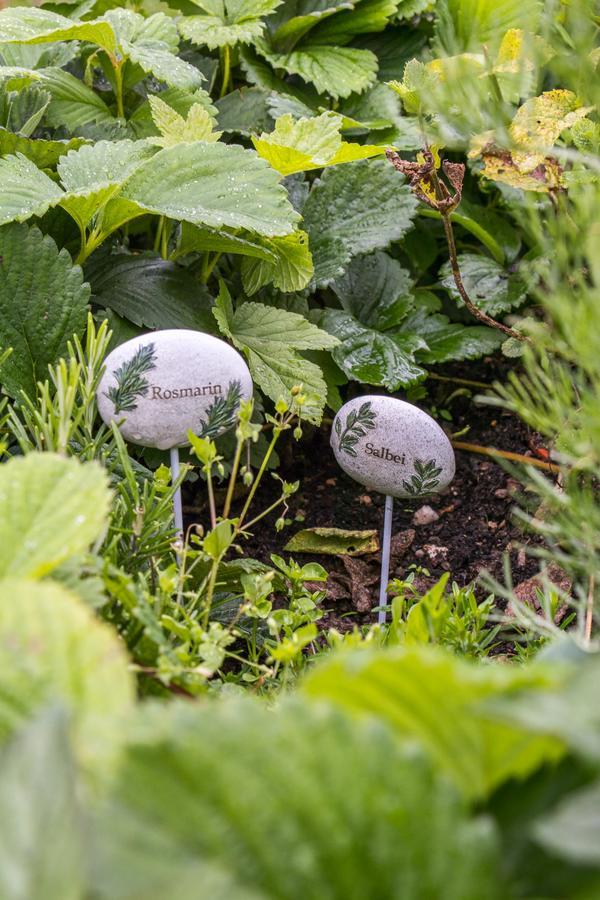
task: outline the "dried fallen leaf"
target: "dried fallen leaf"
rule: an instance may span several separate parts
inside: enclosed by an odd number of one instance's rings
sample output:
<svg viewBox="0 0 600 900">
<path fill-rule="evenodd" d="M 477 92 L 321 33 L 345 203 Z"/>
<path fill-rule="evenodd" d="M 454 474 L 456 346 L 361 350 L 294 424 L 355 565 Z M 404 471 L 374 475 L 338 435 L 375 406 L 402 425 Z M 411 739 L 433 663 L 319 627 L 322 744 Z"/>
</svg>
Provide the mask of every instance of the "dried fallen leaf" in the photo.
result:
<svg viewBox="0 0 600 900">
<path fill-rule="evenodd" d="M 288 542 L 284 549 L 289 552 L 302 553 L 314 553 L 341 556 L 357 556 L 377 552 L 379 548 L 378 534 L 376 530 L 349 530 L 334 528 L 314 527 L 304 529 L 295 534 Z"/>
</svg>

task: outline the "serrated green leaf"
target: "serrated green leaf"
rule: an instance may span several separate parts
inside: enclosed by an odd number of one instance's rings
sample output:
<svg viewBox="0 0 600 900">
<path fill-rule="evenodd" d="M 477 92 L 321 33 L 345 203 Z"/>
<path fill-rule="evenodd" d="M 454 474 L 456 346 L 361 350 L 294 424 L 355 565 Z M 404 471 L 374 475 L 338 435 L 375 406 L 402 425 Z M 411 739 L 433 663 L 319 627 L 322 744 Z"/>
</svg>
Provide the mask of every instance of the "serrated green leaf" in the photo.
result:
<svg viewBox="0 0 600 900">
<path fill-rule="evenodd" d="M 175 146 L 181 143 L 190 143 L 196 141 L 216 142 L 222 133 L 213 131 L 214 120 L 204 106 L 200 104 L 194 104 L 190 109 L 185 119 L 170 106 L 157 96 L 150 96 L 149 101 L 155 126 L 160 131 L 160 137 L 152 139 L 152 143 L 165 147 Z"/>
<path fill-rule="evenodd" d="M 183 328 L 207 332 L 214 331 L 214 319 L 211 312 L 211 299 L 203 285 L 199 284 L 187 271 L 152 254 L 131 255 L 124 253 L 113 254 L 101 251 L 92 256 L 85 267 L 85 276 L 91 286 L 93 299 L 96 304 L 113 310 L 138 326 L 155 329 Z"/>
<path fill-rule="evenodd" d="M 63 562 L 84 552 L 106 530 L 110 499 L 107 474 L 97 463 L 82 463 L 50 453 L 32 454 L 14 458 L 0 467 L 0 496 L 2 500 L 3 515 L 0 521 L 0 579 L 12 576 L 39 578 L 45 576 Z M 7 603 L 7 594 L 0 606 Z"/>
<path fill-rule="evenodd" d="M 295 119 L 289 114 L 281 116 L 276 120 L 274 131 L 252 138 L 253 145 L 259 154 L 284 176 L 304 171 L 381 155 L 386 150 L 382 147 L 354 144 L 343 142 L 340 133 L 343 119 L 334 113 L 326 112 L 316 117 Z"/>
<path fill-rule="evenodd" d="M 426 363 L 438 363 L 456 360 L 474 359 L 496 351 L 505 339 L 503 333 L 494 329 L 483 326 L 466 326 L 459 324 L 450 323 L 446 316 L 440 315 L 434 315 L 424 318 L 423 325 L 417 332 L 427 344 L 427 349 L 418 351 L 417 356 L 419 361 Z"/>
<path fill-rule="evenodd" d="M 426 373 L 414 360 L 415 350 L 422 345 L 421 339 L 390 332 L 379 332 L 362 324 L 359 320 L 345 312 L 329 309 L 324 311 L 319 318 L 320 324 L 331 334 L 336 336 L 342 343 L 332 351 L 333 359 L 348 378 L 367 384 L 384 386 L 391 391 L 406 387 L 424 377 Z"/>
<path fill-rule="evenodd" d="M 241 227 L 269 237 L 291 233 L 299 217 L 293 210 L 275 172 L 253 152 L 234 145 L 195 143 L 163 149 L 137 169 L 122 188 L 121 197 L 134 203 L 141 209 L 199 225 Z"/>
<path fill-rule="evenodd" d="M 526 300 L 528 285 L 518 273 L 509 273 L 495 261 L 488 257 L 477 254 L 465 253 L 458 256 L 459 267 L 466 291 L 474 304 L 488 314 L 494 316 L 520 306 Z M 450 295 L 459 305 L 463 305 L 451 271 L 450 263 L 446 262 L 440 270 L 440 282 Z"/>
<path fill-rule="evenodd" d="M 342 275 L 353 256 L 385 248 L 393 241 L 398 240 L 409 230 L 416 211 L 417 202 L 401 174 L 383 160 L 355 162 L 343 167 L 328 169 L 314 184 L 303 211 L 304 227 L 308 233 L 315 270 L 316 286 L 326 286 Z"/>
<path fill-rule="evenodd" d="M 158 95 L 161 101 L 177 112 L 183 119 L 187 118 L 192 108 L 198 105 L 202 106 L 213 119 L 217 115 L 217 109 L 213 104 L 210 94 L 205 90 L 201 88 L 190 90 L 173 87 L 168 87 Z M 128 128 L 138 139 L 151 137 L 156 135 L 157 130 L 152 117 L 150 98 L 155 95 L 150 95 L 148 99 L 137 107 L 130 117 L 127 124 Z"/>
<path fill-rule="evenodd" d="M 194 43 L 212 49 L 239 44 L 252 43 L 263 33 L 264 27 L 263 17 L 270 15 L 280 4 L 283 0 L 262 0 L 262 2 L 238 2 L 238 0 L 222 0 L 222 2 L 199 2 L 195 4 L 205 10 L 206 15 L 187 16 L 180 20 L 179 26 L 182 36 Z"/>
<path fill-rule="evenodd" d="M 67 141 L 46 140 L 39 138 L 34 139 L 20 136 L 0 126 L 0 156 L 21 154 L 31 160 L 40 168 L 49 168 L 55 166 L 58 160 L 69 151 L 80 148 L 85 142 L 82 138 L 72 138 Z"/>
<path fill-rule="evenodd" d="M 0 736 L 5 738 L 14 731 L 33 713 L 52 702 L 62 704 L 69 713 L 75 752 L 84 765 L 111 772 L 121 739 L 122 725 L 133 709 L 134 695 L 133 679 L 122 644 L 112 628 L 102 622 L 73 594 L 57 584 L 9 578 L 0 582 Z M 50 497 L 53 493 L 53 484 L 51 480 L 45 484 Z M 59 521 L 48 518 L 47 527 L 59 526 Z M 75 460 L 61 459 L 63 463 L 78 465 Z M 30 456 L 38 463 L 43 455 Z M 85 491 L 85 480 L 77 485 Z M 67 496 L 66 501 L 72 509 L 72 500 Z"/>
<path fill-rule="evenodd" d="M 32 162 L 20 153 L 0 159 L 0 225 L 14 221 L 21 222 L 34 215 L 41 216 L 52 206 L 57 204 L 63 196 L 61 188 Z"/>
<path fill-rule="evenodd" d="M 294 231 L 292 234 L 282 237 L 260 239 L 262 244 L 272 253 L 272 258 L 260 258 L 248 255 L 243 259 L 241 267 L 242 283 L 247 294 L 251 295 L 267 284 L 272 284 L 279 290 L 287 293 L 301 290 L 311 281 L 314 271 L 307 235 L 302 231 Z"/>
<path fill-rule="evenodd" d="M 503 698 L 517 698 L 521 693 L 547 690 L 561 678 L 560 672 L 541 667 L 512 668 L 492 663 L 486 666 L 471 663 L 450 654 L 427 648 L 398 648 L 382 652 L 330 656 L 323 665 L 314 668 L 303 684 L 303 691 L 313 698 L 329 701 L 360 716 L 379 716 L 389 723 L 402 740 L 419 743 L 469 798 L 484 797 L 509 778 L 524 777 L 544 763 L 559 759 L 565 752 L 559 741 L 538 735 L 524 727 L 507 724 L 494 715 L 493 704 Z M 433 709 L 444 710 L 443 714 L 432 714 Z"/>
<path fill-rule="evenodd" d="M 255 45 L 257 50 L 263 56 L 277 69 L 282 69 L 289 74 L 298 76 L 308 83 L 313 84 L 319 93 L 326 93 L 335 98 L 346 97 L 353 93 L 361 93 L 375 81 L 377 72 L 377 59 L 370 51 L 352 48 L 314 45 L 307 44 L 287 54 L 279 54 L 271 51 L 265 42 L 256 40 Z"/>
<path fill-rule="evenodd" d="M 92 123 L 102 123 L 108 125 L 116 121 L 108 108 L 99 95 L 70 73 L 58 68 L 46 68 L 39 72 L 45 88 L 50 92 L 52 99 L 46 114 L 46 119 L 49 124 L 57 128 L 63 126 L 72 134 L 81 128 Z"/>
<path fill-rule="evenodd" d="M 13 7 L 0 11 L 0 43 L 14 43 L 33 44 L 74 40 L 87 41 L 96 44 L 111 53 L 116 50 L 117 44 L 114 30 L 109 22 L 101 19 L 84 22 L 77 22 L 47 10 L 36 8 Z"/>
<path fill-rule="evenodd" d="M 409 272 L 403 268 L 397 261 L 384 252 L 378 251 L 372 254 L 356 257 L 352 260 L 346 272 L 331 285 L 343 308 L 365 325 L 382 331 L 399 325 L 413 307 L 415 302 L 412 289 L 412 280 Z"/>
<path fill-rule="evenodd" d="M 25 225 L 10 224 L 0 229 L 0 346 L 14 349 L 0 371 L 0 382 L 9 394 L 16 397 L 22 389 L 33 398 L 37 380 L 46 378 L 48 364 L 54 364 L 66 351 L 68 342 L 75 333 L 81 333 L 84 329 L 90 292 L 83 280 L 81 268 L 72 265 L 70 256 L 64 249 L 59 252 L 52 238 L 45 236 L 36 228 L 29 228 Z"/>
</svg>

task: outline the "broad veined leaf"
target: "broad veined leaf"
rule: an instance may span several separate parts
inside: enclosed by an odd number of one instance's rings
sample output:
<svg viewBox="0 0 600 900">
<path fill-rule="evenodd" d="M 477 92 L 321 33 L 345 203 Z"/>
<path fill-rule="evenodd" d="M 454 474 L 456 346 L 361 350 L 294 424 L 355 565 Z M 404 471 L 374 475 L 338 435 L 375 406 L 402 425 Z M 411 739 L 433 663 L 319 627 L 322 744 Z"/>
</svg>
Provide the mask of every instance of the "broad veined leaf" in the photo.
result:
<svg viewBox="0 0 600 900">
<path fill-rule="evenodd" d="M 346 272 L 330 285 L 345 310 L 367 326 L 380 330 L 385 330 L 400 324 L 415 304 L 410 273 L 401 266 L 399 262 L 383 252 L 378 251 L 372 254 L 356 257 L 352 260 Z"/>
<path fill-rule="evenodd" d="M 182 17 L 179 26 L 182 36 L 193 43 L 213 49 L 226 46 L 233 46 L 239 43 L 251 43 L 263 33 L 264 27 L 263 18 L 271 14 L 283 0 L 233 0 L 194 0 L 195 4 L 205 11 L 204 15 Z"/>
<path fill-rule="evenodd" d="M 564 755 L 564 745 L 559 741 L 528 729 L 501 721 L 493 705 L 504 698 L 508 700 L 536 691 L 541 692 L 560 682 L 563 673 L 559 670 L 534 666 L 516 668 L 493 664 L 483 666 L 465 661 L 449 653 L 425 647 L 329 656 L 323 665 L 313 669 L 303 685 L 303 691 L 315 699 L 327 700 L 358 715 L 382 717 L 406 741 L 419 743 L 468 797 L 483 798 L 509 778 L 525 777 L 545 762 L 552 762 Z"/>
<path fill-rule="evenodd" d="M 85 894 L 83 868 L 83 822 L 78 800 L 76 769 L 68 734 L 68 720 L 63 710 L 53 707 L 45 709 L 17 733 L 12 741 L 0 750 L 0 895 L 7 900 L 36 896 L 45 900 L 78 900 Z"/>
<path fill-rule="evenodd" d="M 319 317 L 319 321 L 323 328 L 340 340 L 340 344 L 332 350 L 332 357 L 348 378 L 368 384 L 385 386 L 390 392 L 405 387 L 424 377 L 427 373 L 415 361 L 415 350 L 425 345 L 418 336 L 393 332 L 381 332 L 364 325 L 350 314 L 338 310 L 326 309 Z"/>
<path fill-rule="evenodd" d="M 354 144 L 342 141 L 340 132 L 343 119 L 334 113 L 326 112 L 316 117 L 295 119 L 289 114 L 283 115 L 276 120 L 274 131 L 252 138 L 255 149 L 264 158 L 278 171 L 285 176 L 299 172 L 381 155 L 386 151 L 384 147 Z"/>
<path fill-rule="evenodd" d="M 0 225 L 14 221 L 21 222 L 34 215 L 41 216 L 52 206 L 60 202 L 64 192 L 54 181 L 21 153 L 0 159 Z"/>
<path fill-rule="evenodd" d="M 182 116 L 174 109 L 157 96 L 149 96 L 149 101 L 155 126 L 160 131 L 160 137 L 152 138 L 152 143 L 165 147 L 174 146 L 181 143 L 190 143 L 196 141 L 216 142 L 222 133 L 213 131 L 214 119 L 202 104 L 194 104 L 190 109 L 186 118 Z"/>
<path fill-rule="evenodd" d="M 306 233 L 299 230 L 282 237 L 260 239 L 261 243 L 272 253 L 272 258 L 263 258 L 247 255 L 241 264 L 242 283 L 247 294 L 252 295 L 266 284 L 271 284 L 284 293 L 302 290 L 312 279 L 314 269 Z"/>
<path fill-rule="evenodd" d="M 29 159 L 42 169 L 53 167 L 61 157 L 71 150 L 77 149 L 86 142 L 81 138 L 72 138 L 68 141 L 56 140 L 33 139 L 19 135 L 0 127 L 0 156 L 21 154 Z"/>
<path fill-rule="evenodd" d="M 99 123 L 110 124 L 116 121 L 100 96 L 81 81 L 70 73 L 58 68 L 47 68 L 39 71 L 39 76 L 43 80 L 44 88 L 50 92 L 52 99 L 46 114 L 46 120 L 54 127 L 64 126 L 71 134 L 90 123 Z"/>
<path fill-rule="evenodd" d="M 330 898 L 375 898 L 379 900 L 439 898 L 446 900 L 497 900 L 508 895 L 499 872 L 497 841 L 488 819 L 473 818 L 451 785 L 433 773 L 419 754 L 404 751 L 380 723 L 360 722 L 312 703 L 282 702 L 273 712 L 252 697 L 199 707 L 181 702 L 147 708 L 128 748 L 110 801 L 102 810 L 102 854 L 96 867 L 100 897 L 122 897 L 120 872 L 138 876 L 126 897 L 172 897 L 172 886 L 201 862 L 217 866 L 228 873 L 234 888 L 251 892 L 248 900 L 275 898 L 286 900 L 323 897 L 323 884 Z M 191 896 L 214 897 L 215 893 L 192 889 Z M 217 895 L 218 899 L 247 897 L 234 893 Z M 387 761 L 385 778 L 381 773 L 381 759 Z"/>
<path fill-rule="evenodd" d="M 318 92 L 330 94 L 333 98 L 346 97 L 353 93 L 360 93 L 375 82 L 377 71 L 377 59 L 371 51 L 345 47 L 304 44 L 300 48 L 285 54 L 272 52 L 263 39 L 255 41 L 256 50 L 263 56 L 277 69 L 282 69 L 292 75 L 297 75 L 305 81 L 314 85 Z"/>
<path fill-rule="evenodd" d="M 0 496 L 2 500 L 3 515 L 0 524 L 1 545 L 0 550 L 0 578 L 15 576 L 38 578 L 45 576 L 63 562 L 88 550 L 91 544 L 101 536 L 106 528 L 110 499 L 107 476 L 98 463 L 82 463 L 50 453 L 36 454 L 32 453 L 24 457 L 15 457 L 0 467 Z"/>
<path fill-rule="evenodd" d="M 417 202 L 401 174 L 383 160 L 356 162 L 343 167 L 328 169 L 314 184 L 303 211 L 304 227 L 308 233 L 315 270 L 316 286 L 325 286 L 342 275 L 353 256 L 385 248 L 394 241 L 399 239 L 410 229 L 416 210 Z"/>
<path fill-rule="evenodd" d="M 155 329 L 184 328 L 201 331 L 213 331 L 215 322 L 211 312 L 211 300 L 205 288 L 184 269 L 153 254 L 132 255 L 124 253 L 113 254 L 101 251 L 92 256 L 85 267 L 85 275 L 91 286 L 93 299 L 96 304 L 113 310 L 138 326 Z"/>
<path fill-rule="evenodd" d="M 0 381 L 7 392 L 16 397 L 22 389 L 31 397 L 35 396 L 36 381 L 46 379 L 48 365 L 56 363 L 60 356 L 66 353 L 68 341 L 72 339 L 74 333 L 81 333 L 85 326 L 90 291 L 88 285 L 84 283 L 81 268 L 73 265 L 67 250 L 59 250 L 51 237 L 45 236 L 36 228 L 29 228 L 25 225 L 10 224 L 0 229 L 0 345 L 4 348 L 13 347 L 13 352 L 0 369 Z"/>
<path fill-rule="evenodd" d="M 355 4 L 354 0 L 285 0 L 268 23 L 270 43 L 274 51 L 282 53 L 291 51 L 299 42 L 321 22 L 343 11 L 352 9 Z"/>
<path fill-rule="evenodd" d="M 526 298 L 529 286 L 519 273 L 510 273 L 496 262 L 488 257 L 478 254 L 466 253 L 459 255 L 458 260 L 463 283 L 469 296 L 476 306 L 492 316 L 508 311 L 521 305 Z M 449 261 L 440 270 L 440 282 L 459 305 L 463 305 L 452 274 Z"/>
<path fill-rule="evenodd" d="M 421 327 L 417 332 L 427 344 L 427 349 L 422 349 L 417 352 L 417 358 L 420 362 L 429 363 L 435 363 L 478 358 L 484 355 L 495 352 L 501 345 L 505 339 L 503 334 L 497 330 L 483 326 L 467 326 L 455 323 L 450 323 L 446 316 L 434 314 L 423 318 Z M 408 331 L 412 325 L 408 321 L 404 327 Z"/>
<path fill-rule="evenodd" d="M 52 702 L 60 701 L 69 711 L 75 751 L 84 763 L 110 769 L 121 740 L 122 726 L 133 709 L 134 693 L 133 677 L 122 644 L 112 628 L 98 620 L 77 596 L 52 581 L 38 582 L 10 578 L 0 581 L 0 737 L 5 738 L 13 732 L 34 712 Z"/>
<path fill-rule="evenodd" d="M 285 189 L 278 182 L 278 175 L 253 152 L 234 145 L 195 143 L 163 149 L 137 169 L 126 183 L 121 192 L 122 198 L 138 205 L 140 209 L 199 225 L 242 227 L 270 237 L 292 233 L 294 224 L 299 218 L 289 203 Z"/>
<path fill-rule="evenodd" d="M 337 345 L 337 339 L 311 324 L 304 316 L 258 303 L 244 303 L 234 311 L 229 297 L 222 286 L 214 313 L 221 331 L 246 355 L 252 376 L 263 392 L 275 402 L 282 398 L 291 401 L 291 388 L 301 384 L 308 401 L 303 413 L 307 419 L 319 424 L 327 393 L 327 387 L 319 367 L 301 356 L 297 350 L 328 349 Z"/>
<path fill-rule="evenodd" d="M 116 50 L 117 44 L 114 30 L 108 21 L 100 19 L 94 21 L 78 22 L 44 9 L 19 7 L 0 10 L 0 43 L 14 43 L 33 44 L 77 40 L 87 41 L 96 44 L 111 53 Z"/>
</svg>

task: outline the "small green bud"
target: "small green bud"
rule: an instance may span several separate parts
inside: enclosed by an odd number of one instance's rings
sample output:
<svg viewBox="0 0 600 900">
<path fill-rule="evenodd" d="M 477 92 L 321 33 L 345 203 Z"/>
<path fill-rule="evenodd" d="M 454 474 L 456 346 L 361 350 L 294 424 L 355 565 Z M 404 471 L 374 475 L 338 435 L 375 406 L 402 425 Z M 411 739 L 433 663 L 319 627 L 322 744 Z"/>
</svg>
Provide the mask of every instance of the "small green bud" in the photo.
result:
<svg viewBox="0 0 600 900">
<path fill-rule="evenodd" d="M 296 440 L 299 440 L 302 436 L 302 429 L 300 425 L 299 425 L 295 427 L 293 431 L 293 435 Z"/>
<path fill-rule="evenodd" d="M 280 398 L 275 405 L 275 409 L 278 414 L 282 415 L 288 411 L 288 405 L 284 398 Z"/>
<path fill-rule="evenodd" d="M 275 528 L 277 532 L 280 532 L 285 526 L 285 520 L 283 517 L 279 517 L 275 523 Z"/>
<path fill-rule="evenodd" d="M 243 472 L 242 478 L 244 486 L 251 486 L 254 480 L 253 474 L 249 469 Z"/>
</svg>

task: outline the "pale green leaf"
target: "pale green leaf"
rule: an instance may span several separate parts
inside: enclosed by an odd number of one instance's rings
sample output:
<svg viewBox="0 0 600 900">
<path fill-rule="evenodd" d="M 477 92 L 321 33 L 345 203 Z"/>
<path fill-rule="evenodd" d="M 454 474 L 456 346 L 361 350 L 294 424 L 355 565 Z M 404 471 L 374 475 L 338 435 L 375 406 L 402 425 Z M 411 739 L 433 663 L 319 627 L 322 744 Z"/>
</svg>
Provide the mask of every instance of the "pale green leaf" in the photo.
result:
<svg viewBox="0 0 600 900">
<path fill-rule="evenodd" d="M 374 530 L 351 530 L 327 527 L 314 527 L 303 529 L 296 533 L 287 543 L 284 548 L 286 552 L 295 553 L 324 554 L 337 556 L 344 555 L 353 557 L 371 553 L 376 553 L 379 549 L 378 531 Z"/>
<path fill-rule="evenodd" d="M 491 48 L 496 48 L 507 31 L 511 29 L 520 29 L 534 34 L 538 32 L 543 5 L 541 0 L 442 0 L 438 5 L 438 10 L 441 14 L 438 23 L 438 38 L 449 54 L 474 49 L 480 50 L 483 44 Z"/>
<path fill-rule="evenodd" d="M 195 143 L 163 149 L 137 169 L 122 189 L 122 198 L 136 203 L 141 209 L 199 225 L 241 227 L 268 236 L 289 234 L 299 217 L 289 203 L 285 189 L 278 182 L 278 175 L 253 152 L 234 145 Z"/>
<path fill-rule="evenodd" d="M 2 260 L 0 271 L 0 345 L 4 348 L 13 347 L 13 352 L 0 369 L 0 380 L 5 390 L 13 396 L 18 396 L 20 390 L 26 391 L 30 397 L 34 397 L 36 381 L 46 379 L 48 364 L 54 364 L 66 353 L 68 340 L 84 330 L 90 293 L 88 285 L 84 283 L 81 269 L 73 264 L 66 250 L 59 250 L 51 237 L 45 236 L 36 228 L 29 228 L 25 225 L 10 224 L 0 229 L 0 256 Z"/>
<path fill-rule="evenodd" d="M 36 454 L 32 453 L 24 457 L 15 457 L 0 467 L 0 495 L 3 513 L 0 523 L 0 578 L 12 576 L 39 578 L 46 575 L 63 562 L 86 551 L 106 530 L 110 499 L 107 475 L 98 463 L 82 463 L 50 453 Z"/>
<path fill-rule="evenodd" d="M 21 222 L 34 215 L 41 216 L 52 206 L 57 204 L 64 195 L 62 189 L 33 163 L 21 153 L 0 159 L 0 225 L 14 221 Z"/>
<path fill-rule="evenodd" d="M 518 272 L 510 273 L 494 260 L 480 254 L 467 253 L 459 255 L 458 262 L 463 282 L 468 295 L 476 306 L 492 316 L 511 310 L 521 305 L 527 297 L 528 285 Z M 443 265 L 439 273 L 441 283 L 460 306 L 464 305 L 461 299 L 452 274 L 449 261 Z"/>
<path fill-rule="evenodd" d="M 112 768 L 121 739 L 122 727 L 133 708 L 134 684 L 122 643 L 112 628 L 102 622 L 72 593 L 52 582 L 37 582 L 11 578 L 0 581 L 0 736 L 5 738 L 13 732 L 33 713 L 51 702 L 60 702 L 69 712 L 75 752 L 87 766 L 100 767 L 108 772 Z M 94 501 L 93 495 L 84 489 L 80 506 Z M 48 528 L 60 527 L 57 517 L 46 519 Z M 49 493 L 53 493 L 53 483 L 45 482 Z M 37 463 L 42 456 L 29 457 Z M 73 506 L 67 494 L 66 504 Z M 85 481 L 75 488 L 83 488 Z"/>
<path fill-rule="evenodd" d="M 165 147 L 174 146 L 181 143 L 190 143 L 196 141 L 216 142 L 222 133 L 213 131 L 214 120 L 202 104 L 194 104 L 190 109 L 186 119 L 157 96 L 150 96 L 149 101 L 152 112 L 153 121 L 161 136 L 157 138 L 152 139 L 152 143 Z"/>
<path fill-rule="evenodd" d="M 564 747 L 559 741 L 501 721 L 494 712 L 494 703 L 503 698 L 517 698 L 529 691 L 541 692 L 560 682 L 561 672 L 540 666 L 514 667 L 491 663 L 484 665 L 465 661 L 449 653 L 427 648 L 403 649 L 397 648 L 384 651 L 332 655 L 304 680 L 303 692 L 316 699 L 327 700 L 342 708 L 361 716 L 378 716 L 394 728 L 399 737 L 410 743 L 416 742 L 423 747 L 439 767 L 445 771 L 468 797 L 483 798 L 509 778 L 524 778 L 545 762 L 551 763 L 564 755 Z"/>
<path fill-rule="evenodd" d="M 264 24 L 258 20 L 235 24 L 224 24 L 220 19 L 210 16 L 186 16 L 179 22 L 179 28 L 182 36 L 196 45 L 205 46 L 210 49 L 215 49 L 221 47 L 252 43 L 263 34 Z"/>
<path fill-rule="evenodd" d="M 325 286 L 343 274 L 352 257 L 378 249 L 384 249 L 392 242 L 398 240 L 410 229 L 416 210 L 417 202 L 401 174 L 384 160 L 358 162 L 326 170 L 314 184 L 303 211 L 304 228 L 308 232 L 315 270 L 315 281 L 318 286 Z"/>
<path fill-rule="evenodd" d="M 311 281 L 314 271 L 307 235 L 302 231 L 295 231 L 291 234 L 281 237 L 259 239 L 261 243 L 272 255 L 268 258 L 261 258 L 254 254 L 246 254 L 241 266 L 242 283 L 247 294 L 251 295 L 267 284 L 272 284 L 279 290 L 287 293 L 301 290 Z"/>
<path fill-rule="evenodd" d="M 0 11 L 0 43 L 16 43 L 33 44 L 74 40 L 87 41 L 96 44 L 110 52 L 114 52 L 117 46 L 114 31 L 110 23 L 101 19 L 93 21 L 77 22 L 47 10 L 33 7 L 14 7 Z"/>
<path fill-rule="evenodd" d="M 535 840 L 546 850 L 562 859 L 580 866 L 598 866 L 600 862 L 600 782 L 597 780 L 590 785 L 569 793 L 548 816 L 538 819 L 533 828 Z"/>
<path fill-rule="evenodd" d="M 122 49 L 132 62 L 137 63 L 145 73 L 152 74 L 159 80 L 171 86 L 183 89 L 192 89 L 200 86 L 205 79 L 200 70 L 161 47 L 147 46 L 142 43 L 129 43 L 125 42 Z"/>
</svg>

